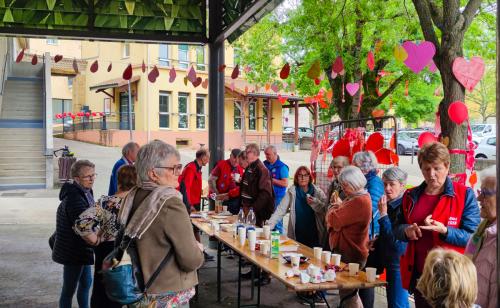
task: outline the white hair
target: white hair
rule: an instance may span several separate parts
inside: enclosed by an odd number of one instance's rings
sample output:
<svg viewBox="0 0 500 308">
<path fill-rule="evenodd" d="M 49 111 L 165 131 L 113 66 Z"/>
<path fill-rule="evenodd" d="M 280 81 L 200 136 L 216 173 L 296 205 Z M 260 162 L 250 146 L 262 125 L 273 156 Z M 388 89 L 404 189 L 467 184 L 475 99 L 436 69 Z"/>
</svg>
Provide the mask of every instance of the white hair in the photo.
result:
<svg viewBox="0 0 500 308">
<path fill-rule="evenodd" d="M 334 163 L 337 162 L 341 163 L 344 167 L 349 165 L 349 158 L 345 156 L 338 156 L 334 157 L 330 164 L 330 167 L 333 167 Z"/>
<path fill-rule="evenodd" d="M 341 185 L 343 185 L 351 187 L 354 191 L 358 191 L 362 189 L 366 186 L 367 182 L 365 175 L 364 175 L 360 169 L 360 168 L 353 166 L 346 166 L 339 175 L 338 180 Z"/>
<path fill-rule="evenodd" d="M 392 181 L 397 181 L 403 185 L 405 185 L 406 184 L 408 173 L 398 167 L 391 167 L 384 171 L 385 172 L 381 175 L 383 180 Z"/>
<path fill-rule="evenodd" d="M 148 172 L 154 168 L 159 166 L 167 159 L 174 155 L 178 159 L 180 159 L 180 155 L 178 151 L 171 145 L 164 142 L 160 140 L 154 140 L 149 143 L 141 147 L 138 152 L 137 157 L 135 164 L 137 170 L 138 180 L 137 178 L 138 185 L 142 185 L 145 182 L 150 180 Z M 158 169 L 158 173 L 162 174 L 164 171 L 164 169 Z"/>
<path fill-rule="evenodd" d="M 363 173 L 368 173 L 368 172 L 377 168 L 377 160 L 373 152 L 371 151 L 365 151 L 363 152 L 359 152 L 355 153 L 352 160 L 353 164 L 360 168 Z"/>
<path fill-rule="evenodd" d="M 266 151 L 270 150 L 275 154 L 277 154 L 277 150 L 275 146 L 274 145 L 270 145 L 266 147 L 265 150 Z"/>
</svg>

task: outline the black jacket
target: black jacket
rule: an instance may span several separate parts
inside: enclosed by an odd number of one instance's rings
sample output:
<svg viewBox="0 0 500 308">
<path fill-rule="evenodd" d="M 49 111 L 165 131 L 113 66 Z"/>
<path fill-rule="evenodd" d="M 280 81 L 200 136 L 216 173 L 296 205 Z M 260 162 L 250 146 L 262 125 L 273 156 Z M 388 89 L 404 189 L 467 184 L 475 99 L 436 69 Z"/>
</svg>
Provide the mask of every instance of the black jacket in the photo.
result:
<svg viewBox="0 0 500 308">
<path fill-rule="evenodd" d="M 65 265 L 92 265 L 94 262 L 93 250 L 80 236 L 76 234 L 72 228 L 81 213 L 90 206 L 83 190 L 79 185 L 72 183 L 65 183 L 61 189 L 59 196 L 61 202 L 57 210 L 56 224 L 55 241 L 52 254 L 52 259 L 56 262 Z"/>
</svg>

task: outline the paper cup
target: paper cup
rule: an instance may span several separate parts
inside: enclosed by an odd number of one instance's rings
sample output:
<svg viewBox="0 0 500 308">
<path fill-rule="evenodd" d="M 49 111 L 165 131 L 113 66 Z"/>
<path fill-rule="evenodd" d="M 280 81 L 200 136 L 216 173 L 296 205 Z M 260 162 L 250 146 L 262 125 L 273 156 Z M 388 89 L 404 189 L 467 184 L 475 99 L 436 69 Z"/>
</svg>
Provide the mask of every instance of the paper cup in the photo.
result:
<svg viewBox="0 0 500 308">
<path fill-rule="evenodd" d="M 300 266 L 300 255 L 299 255 L 296 254 L 291 256 L 291 264 L 293 269 L 296 270 L 296 269 L 298 270 Z"/>
<path fill-rule="evenodd" d="M 241 181 L 240 180 L 240 174 L 239 173 L 235 173 L 234 176 L 234 180 L 237 182 Z"/>
<path fill-rule="evenodd" d="M 262 242 L 260 246 L 261 253 L 266 256 L 270 255 L 269 254 L 270 247 L 270 243 L 266 241 L 267 242 Z"/>
<path fill-rule="evenodd" d="M 237 238 L 238 234 L 238 228 L 235 226 L 233 226 L 232 230 L 233 234 L 233 238 Z"/>
<path fill-rule="evenodd" d="M 241 246 L 244 246 L 246 238 L 246 229 L 244 227 L 240 227 L 239 229 L 238 227 L 238 232 L 239 242 Z"/>
<path fill-rule="evenodd" d="M 256 231 L 254 230 L 248 230 L 247 233 L 247 238 L 250 240 L 256 241 Z"/>
<path fill-rule="evenodd" d="M 264 225 L 263 228 L 263 234 L 265 239 L 268 240 L 270 239 L 271 230 L 269 225 Z"/>
<path fill-rule="evenodd" d="M 332 254 L 331 257 L 331 264 L 335 265 L 336 266 L 340 266 L 341 260 L 341 255 L 339 254 Z"/>
<path fill-rule="evenodd" d="M 371 267 L 367 267 L 365 268 L 366 274 L 367 282 L 374 282 L 376 279 L 376 270 L 378 269 Z"/>
<path fill-rule="evenodd" d="M 249 245 L 250 251 L 255 251 L 256 245 L 256 240 L 254 239 L 249 239 Z"/>
<path fill-rule="evenodd" d="M 228 210 L 228 206 L 223 206 L 222 209 L 223 207 L 223 212 L 227 212 Z"/>
<path fill-rule="evenodd" d="M 329 251 L 323 251 L 322 254 L 322 258 L 323 262 L 328 263 L 326 264 L 330 264 L 331 258 L 331 252 Z"/>
<path fill-rule="evenodd" d="M 219 232 L 220 228 L 220 225 L 218 223 L 214 222 L 212 222 L 212 227 L 214 231 L 215 232 Z"/>
<path fill-rule="evenodd" d="M 313 248 L 314 254 L 314 258 L 318 260 L 321 260 L 322 256 L 322 247 L 315 247 Z"/>
<path fill-rule="evenodd" d="M 348 264 L 349 270 L 349 276 L 356 276 L 359 270 L 359 264 L 357 263 L 350 263 Z"/>
</svg>

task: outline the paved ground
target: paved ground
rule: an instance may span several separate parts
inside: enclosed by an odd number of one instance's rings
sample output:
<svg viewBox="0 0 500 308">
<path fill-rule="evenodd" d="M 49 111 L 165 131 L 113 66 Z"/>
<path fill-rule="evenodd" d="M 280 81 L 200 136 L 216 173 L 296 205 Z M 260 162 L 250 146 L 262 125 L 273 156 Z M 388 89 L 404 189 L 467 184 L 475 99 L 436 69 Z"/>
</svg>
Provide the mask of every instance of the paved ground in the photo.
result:
<svg viewBox="0 0 500 308">
<path fill-rule="evenodd" d="M 51 261 L 50 250 L 46 241 L 55 228 L 55 214 L 58 204 L 58 189 L 53 190 L 17 191 L 0 192 L 0 307 L 56 307 L 61 285 L 62 267 Z M 198 302 L 193 303 L 193 307 L 235 307 L 237 286 L 236 281 L 237 268 L 235 260 L 224 259 L 223 290 L 223 304 L 218 304 L 215 300 L 215 262 L 209 263 L 200 272 L 200 298 Z M 99 196 L 107 192 L 110 172 L 114 163 L 120 156 L 120 149 L 104 147 L 66 140 L 54 139 L 55 147 L 67 144 L 77 157 L 92 160 L 96 165 L 97 176 L 94 195 Z M 295 294 L 288 292 L 281 283 L 274 281 L 262 290 L 262 307 L 298 307 L 303 306 L 295 300 Z M 281 157 L 290 167 L 291 175 L 299 165 L 309 165 L 309 152 L 304 151 L 295 153 L 289 152 L 280 153 Z M 410 165 L 410 157 L 402 157 L 401 166 L 410 173 L 409 184 L 416 184 L 421 181 L 417 165 Z M 384 290 L 378 290 L 375 307 L 386 307 Z M 195 151 L 181 151 L 181 160 L 183 165 L 193 159 Z M 244 299 L 249 297 L 247 281 L 243 286 L 246 290 L 243 294 Z M 333 307 L 337 301 L 337 297 L 332 295 L 328 297 Z M 207 170 L 203 170 L 205 179 Z M 215 255 L 215 251 L 210 252 Z"/>
</svg>

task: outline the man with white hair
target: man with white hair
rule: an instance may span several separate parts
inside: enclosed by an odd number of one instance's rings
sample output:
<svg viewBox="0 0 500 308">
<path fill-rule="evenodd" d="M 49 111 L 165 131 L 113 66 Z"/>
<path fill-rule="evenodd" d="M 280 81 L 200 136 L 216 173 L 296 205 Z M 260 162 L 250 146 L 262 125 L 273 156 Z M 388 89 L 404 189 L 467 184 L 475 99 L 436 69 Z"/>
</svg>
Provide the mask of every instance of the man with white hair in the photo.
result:
<svg viewBox="0 0 500 308">
<path fill-rule="evenodd" d="M 270 144 L 264 151 L 266 158 L 264 164 L 271 173 L 271 178 L 275 195 L 275 201 L 274 205 L 275 209 L 276 209 L 285 195 L 288 185 L 289 167 L 280 160 L 276 147 Z M 284 232 L 283 226 L 283 222 L 281 219 L 276 225 L 274 230 L 279 231 L 282 235 Z"/>
<path fill-rule="evenodd" d="M 118 170 L 121 166 L 126 165 L 133 165 L 136 159 L 140 146 L 135 142 L 128 142 L 122 149 L 122 156 L 115 164 L 112 170 L 109 187 L 108 194 L 109 196 L 113 196 L 118 190 L 117 185 L 117 178 Z"/>
</svg>

